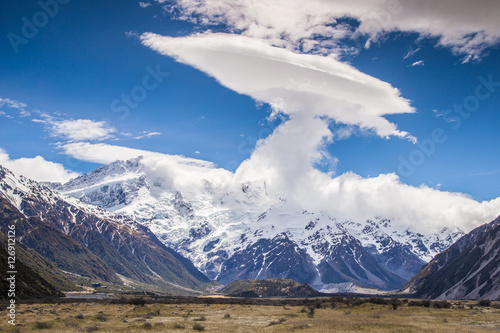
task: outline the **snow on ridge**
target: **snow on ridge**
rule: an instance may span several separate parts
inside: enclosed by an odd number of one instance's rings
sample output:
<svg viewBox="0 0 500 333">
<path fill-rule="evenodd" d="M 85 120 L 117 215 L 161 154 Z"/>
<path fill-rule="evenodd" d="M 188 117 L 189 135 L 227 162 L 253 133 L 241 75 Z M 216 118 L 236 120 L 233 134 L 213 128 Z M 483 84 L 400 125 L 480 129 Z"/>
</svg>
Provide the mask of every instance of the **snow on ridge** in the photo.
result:
<svg viewBox="0 0 500 333">
<path fill-rule="evenodd" d="M 427 262 L 436 254 L 449 246 L 464 233 L 459 230 L 444 230 L 440 233 L 423 235 L 381 217 L 365 221 L 338 220 L 323 212 L 309 212 L 289 202 L 281 196 L 269 192 L 265 183 L 257 181 L 229 185 L 223 181 L 213 182 L 202 177 L 197 191 L 183 191 L 176 188 L 175 182 L 161 178 L 156 171 L 143 164 L 142 158 L 129 161 L 120 161 L 99 168 L 88 174 L 79 177 L 62 186 L 63 193 L 75 196 L 88 203 L 107 208 L 147 226 L 163 242 L 191 260 L 197 268 L 213 279 L 219 273 L 224 256 L 228 257 L 262 239 L 270 239 L 284 234 L 307 253 L 316 266 L 321 262 L 324 254 L 317 251 L 325 241 L 333 246 L 351 238 L 357 239 L 363 247 L 374 247 L 379 253 L 385 253 L 397 245 L 405 246 L 420 259 Z M 108 207 L 116 202 L 106 202 L 110 197 L 95 195 L 111 188 L 123 192 L 123 203 Z"/>
</svg>

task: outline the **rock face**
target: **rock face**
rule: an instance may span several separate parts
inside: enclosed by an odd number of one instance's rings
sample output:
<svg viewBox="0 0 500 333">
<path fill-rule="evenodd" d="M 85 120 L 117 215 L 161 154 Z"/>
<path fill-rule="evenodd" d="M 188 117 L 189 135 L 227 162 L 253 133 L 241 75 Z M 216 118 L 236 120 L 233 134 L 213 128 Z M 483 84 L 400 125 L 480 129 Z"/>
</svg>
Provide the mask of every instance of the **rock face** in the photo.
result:
<svg viewBox="0 0 500 333">
<path fill-rule="evenodd" d="M 138 158 L 127 161 L 117 161 L 74 179 L 66 184 L 52 184 L 53 188 L 93 205 L 118 213 L 147 227 L 165 244 L 191 260 L 198 269 L 210 278 L 225 283 L 238 279 L 287 278 L 310 284 L 319 290 L 323 288 L 332 289 L 332 285 L 353 283 L 362 287 L 390 290 L 398 289 L 436 254 L 444 250 L 464 234 L 461 230 L 444 229 L 438 233 L 425 235 L 404 227 L 398 226 L 395 222 L 379 217 L 363 221 L 340 220 L 323 212 L 310 212 L 289 202 L 283 196 L 269 191 L 265 182 L 255 181 L 228 185 L 208 175 L 198 183 L 192 180 L 194 190 L 190 191 L 176 185 L 175 175 L 171 175 L 168 170 L 158 171 L 158 166 Z M 187 168 L 193 168 L 193 160 L 183 162 Z"/>
<path fill-rule="evenodd" d="M 447 299 L 500 299 L 500 217 L 490 223 L 480 226 L 461 238 L 447 250 L 439 254 L 407 283 L 401 290 L 403 292 L 412 293 L 419 297 Z"/>
<path fill-rule="evenodd" d="M 16 208 L 30 223 L 23 223 L 24 234 L 19 237 L 41 254 L 50 257 L 63 269 L 77 270 L 76 274 L 92 272 L 107 281 L 119 282 L 115 273 L 136 281 L 150 284 L 165 283 L 186 288 L 197 288 L 210 280 L 193 266 L 191 262 L 163 244 L 148 228 L 135 222 L 129 218 L 106 211 L 98 207 L 86 204 L 74 198 L 62 195 L 39 183 L 14 174 L 0 166 L 0 197 Z M 65 251 L 72 249 L 74 258 L 79 257 L 89 259 L 79 263 L 84 266 L 72 265 L 69 261 L 61 262 L 61 255 L 56 254 L 57 246 L 64 247 Z M 51 243 L 37 244 L 37 240 L 29 238 L 31 232 L 42 232 L 47 234 L 38 237 L 51 237 L 58 240 Z M 85 255 L 85 251 L 90 251 L 91 255 Z M 44 223 L 35 223 L 36 219 Z M 62 239 L 67 238 L 66 245 Z M 60 233 L 51 232 L 55 229 Z M 111 270 L 106 273 L 106 268 Z"/>
</svg>

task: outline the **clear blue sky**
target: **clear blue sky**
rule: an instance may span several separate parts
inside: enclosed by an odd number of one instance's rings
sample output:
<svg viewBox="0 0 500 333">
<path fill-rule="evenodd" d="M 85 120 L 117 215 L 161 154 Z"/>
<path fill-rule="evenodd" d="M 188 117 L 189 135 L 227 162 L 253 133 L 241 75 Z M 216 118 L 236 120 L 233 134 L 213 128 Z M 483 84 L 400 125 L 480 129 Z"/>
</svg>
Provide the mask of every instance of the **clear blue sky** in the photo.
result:
<svg viewBox="0 0 500 333">
<path fill-rule="evenodd" d="M 221 85 L 203 72 L 157 53 L 143 45 L 137 36 L 147 31 L 167 36 L 185 36 L 208 29 L 195 23 L 174 19 L 156 3 L 143 8 L 135 1 L 117 2 L 107 1 L 72 1 L 60 6 L 59 10 L 26 44 L 19 44 L 17 53 L 8 38 L 10 31 L 22 37 L 23 17 L 31 21 L 41 8 L 37 1 L 3 1 L 0 5 L 0 98 L 26 104 L 20 107 L 4 102 L 0 109 L 0 148 L 13 160 L 42 156 L 45 160 L 62 164 L 66 169 L 82 173 L 92 170 L 100 164 L 71 160 L 60 148 L 62 138 L 69 138 L 60 128 L 59 135 L 54 134 L 54 126 L 66 120 L 88 119 L 97 122 L 103 121 L 114 130 L 108 137 L 102 136 L 97 142 L 171 154 L 178 154 L 214 162 L 221 167 L 234 170 L 240 162 L 249 157 L 257 137 L 267 137 L 280 121 L 266 122 L 271 107 L 257 104 L 251 97 L 239 94 Z M 463 55 L 453 53 L 450 47 L 439 46 L 436 38 L 420 39 L 417 33 L 396 31 L 388 34 L 367 49 L 357 43 L 359 54 L 349 55 L 343 54 L 341 58 L 362 72 L 384 81 L 399 89 L 403 97 L 410 100 L 417 113 L 385 116 L 402 130 L 418 138 L 419 142 L 431 138 L 435 128 L 441 128 L 447 139 L 435 145 L 435 152 L 425 156 L 425 161 L 408 174 L 400 174 L 400 157 L 408 160 L 419 146 L 406 140 L 394 137 L 387 139 L 360 133 L 330 144 L 327 149 L 338 161 L 336 174 L 352 171 L 364 177 L 396 172 L 405 183 L 416 186 L 423 184 L 449 191 L 463 192 L 479 200 L 489 200 L 499 196 L 500 172 L 500 87 L 479 103 L 476 110 L 458 126 L 438 115 L 473 96 L 480 82 L 478 76 L 500 82 L 500 51 L 497 44 L 487 47 L 479 60 L 463 63 Z M 112 103 L 142 83 L 149 70 L 157 67 L 169 74 L 124 118 L 122 113 L 113 112 Z M 210 27 L 224 32 L 226 25 Z M 405 58 L 409 51 L 417 49 L 416 53 Z"/>
</svg>

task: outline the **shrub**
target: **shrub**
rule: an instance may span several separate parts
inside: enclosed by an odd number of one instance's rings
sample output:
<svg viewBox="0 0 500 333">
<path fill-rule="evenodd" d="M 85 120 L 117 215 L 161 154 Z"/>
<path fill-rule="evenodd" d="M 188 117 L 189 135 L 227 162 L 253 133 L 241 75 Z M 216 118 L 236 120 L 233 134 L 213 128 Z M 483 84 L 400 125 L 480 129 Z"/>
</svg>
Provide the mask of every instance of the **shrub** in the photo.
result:
<svg viewBox="0 0 500 333">
<path fill-rule="evenodd" d="M 478 303 L 479 306 L 488 307 L 491 305 L 491 300 L 480 300 Z"/>
<path fill-rule="evenodd" d="M 142 297 L 137 297 L 139 298 L 131 298 L 129 302 L 130 304 L 138 306 L 144 306 L 146 304 L 146 300 Z"/>
<path fill-rule="evenodd" d="M 202 317 L 193 319 L 193 321 L 206 321 L 206 319 L 203 315 Z"/>
<path fill-rule="evenodd" d="M 145 324 L 144 322 L 143 328 L 148 330 L 153 328 L 152 324 L 148 322 L 146 322 Z"/>
<path fill-rule="evenodd" d="M 315 313 L 315 308 L 312 306 L 310 306 L 307 315 L 309 318 L 313 318 Z"/>
<path fill-rule="evenodd" d="M 194 329 L 192 330 L 199 331 L 204 331 L 205 329 L 205 327 L 199 324 L 194 324 L 192 328 Z"/>
<path fill-rule="evenodd" d="M 36 322 L 34 326 L 35 329 L 48 329 L 52 328 L 52 324 L 48 322 Z"/>
<path fill-rule="evenodd" d="M 94 332 L 99 330 L 100 329 L 96 326 L 90 326 L 84 329 L 86 330 L 84 331 L 89 332 Z"/>
<path fill-rule="evenodd" d="M 434 308 L 438 308 L 442 309 L 443 308 L 447 309 L 451 308 L 451 303 L 443 300 L 444 301 L 436 301 L 432 303 L 432 304 Z"/>
<path fill-rule="evenodd" d="M 393 308 L 393 310 L 397 310 L 400 305 L 402 305 L 402 302 L 398 299 L 393 299 L 391 302 L 391 304 Z"/>
<path fill-rule="evenodd" d="M 78 313 L 75 318 L 78 319 L 84 319 L 84 317 L 82 313 Z"/>
<path fill-rule="evenodd" d="M 101 312 L 102 313 L 99 313 L 96 317 L 97 320 L 102 322 L 106 322 L 107 320 L 106 316 L 105 314 Z"/>
<path fill-rule="evenodd" d="M 272 326 L 277 325 L 282 323 L 279 321 L 272 321 L 266 326 Z"/>
<path fill-rule="evenodd" d="M 226 313 L 224 316 L 224 318 L 230 318 L 231 317 L 229 313 Z"/>
<path fill-rule="evenodd" d="M 420 300 L 418 301 L 410 301 L 408 302 L 408 306 L 415 306 L 430 307 L 431 303 L 431 301 L 429 300 Z"/>
<path fill-rule="evenodd" d="M 175 323 L 173 327 L 175 329 L 184 329 L 185 327 L 186 326 L 176 323 Z"/>
</svg>

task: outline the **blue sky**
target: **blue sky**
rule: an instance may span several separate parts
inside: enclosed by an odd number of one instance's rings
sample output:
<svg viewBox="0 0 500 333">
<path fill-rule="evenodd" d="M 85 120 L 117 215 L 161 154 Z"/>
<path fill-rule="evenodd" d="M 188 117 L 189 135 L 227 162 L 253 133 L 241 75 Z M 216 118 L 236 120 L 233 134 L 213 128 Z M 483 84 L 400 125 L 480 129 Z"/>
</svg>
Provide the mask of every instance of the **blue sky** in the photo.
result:
<svg viewBox="0 0 500 333">
<path fill-rule="evenodd" d="M 34 164 L 13 163 L 19 159 L 40 156 L 63 167 L 68 172 L 86 173 L 100 165 L 98 158 L 80 158 L 64 149 L 64 145 L 79 142 L 99 143 L 196 158 L 212 162 L 233 172 L 241 162 L 249 158 L 257 139 L 268 138 L 278 125 L 287 121 L 286 113 L 273 120 L 266 120 L 273 108 L 222 84 L 205 70 L 187 60 L 180 63 L 143 43 L 140 36 L 148 31 L 162 36 L 181 37 L 208 31 L 242 33 L 232 25 L 231 17 L 204 25 L 192 19 L 204 15 L 213 20 L 212 13 L 192 13 L 189 1 L 183 0 L 173 14 L 166 11 L 163 3 L 152 3 L 144 8 L 136 1 L 123 2 L 118 6 L 112 1 L 72 1 L 59 5 L 59 12 L 48 19 L 26 43 L 12 47 L 9 32 L 22 37 L 23 17 L 31 22 L 42 9 L 36 1 L 1 2 L 0 27 L 1 33 L 0 60 L 0 148 L 6 161 L 23 173 Z M 416 112 L 384 115 L 386 119 L 421 142 L 432 137 L 433 130 L 440 128 L 446 140 L 436 144 L 431 154 L 414 153 L 422 148 L 410 140 L 396 136 L 382 137 L 372 130 L 362 131 L 349 124 L 350 135 L 340 138 L 335 137 L 325 148 L 332 159 L 315 166 L 324 172 L 334 170 L 336 176 L 351 171 L 363 177 L 375 177 L 381 174 L 397 173 L 403 183 L 415 186 L 425 185 L 447 191 L 467 193 L 479 201 L 497 199 L 500 180 L 500 109 L 500 86 L 482 100 L 468 118 L 445 122 L 444 112 L 471 101 L 482 78 L 500 82 L 500 55 L 497 26 L 486 18 L 484 31 L 494 36 L 477 47 L 463 44 L 461 40 L 446 42 L 442 38 L 453 32 L 433 26 L 426 31 L 398 28 L 406 25 L 396 20 L 391 31 L 375 36 L 368 33 L 352 39 L 327 37 L 336 44 L 329 52 L 361 72 L 385 82 L 398 89 Z M 125 114 L 112 107 L 113 102 L 134 91 L 141 91 L 146 76 L 158 69 L 164 73 L 157 85 L 152 77 L 147 81 L 155 86 Z M 401 173 L 401 158 L 408 160 L 418 155 L 425 159 L 409 173 Z M 332 120 L 328 125 L 335 135 L 345 124 Z M 356 10 L 352 10 L 351 30 L 360 28 Z M 324 51 L 306 51 L 302 48 L 293 52 L 326 55 Z M 89 126 L 80 137 L 73 135 L 85 124 Z M 291 37 L 283 42 L 294 46 L 295 41 Z M 370 37 L 372 41 L 369 49 L 364 46 Z M 179 18 L 179 11 L 189 18 Z M 245 36 L 256 37 L 247 30 Z M 77 120 L 92 120 L 86 123 Z"/>
</svg>

